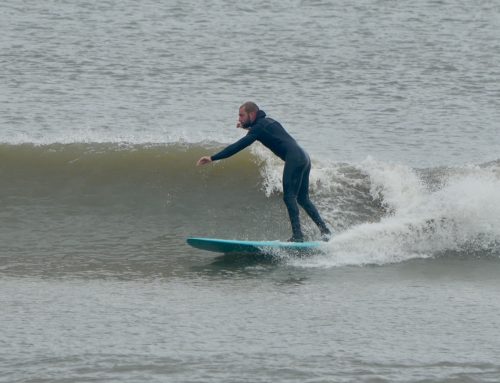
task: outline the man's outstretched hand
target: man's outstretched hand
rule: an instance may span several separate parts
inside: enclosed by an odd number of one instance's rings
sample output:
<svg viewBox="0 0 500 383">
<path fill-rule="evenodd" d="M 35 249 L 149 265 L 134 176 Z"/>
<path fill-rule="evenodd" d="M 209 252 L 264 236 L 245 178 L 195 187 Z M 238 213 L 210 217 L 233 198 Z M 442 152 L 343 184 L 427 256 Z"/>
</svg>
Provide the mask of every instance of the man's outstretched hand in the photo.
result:
<svg viewBox="0 0 500 383">
<path fill-rule="evenodd" d="M 202 157 L 198 160 L 196 165 L 199 166 L 207 164 L 212 162 L 211 158 L 209 156 L 205 156 L 203 157 Z"/>
</svg>

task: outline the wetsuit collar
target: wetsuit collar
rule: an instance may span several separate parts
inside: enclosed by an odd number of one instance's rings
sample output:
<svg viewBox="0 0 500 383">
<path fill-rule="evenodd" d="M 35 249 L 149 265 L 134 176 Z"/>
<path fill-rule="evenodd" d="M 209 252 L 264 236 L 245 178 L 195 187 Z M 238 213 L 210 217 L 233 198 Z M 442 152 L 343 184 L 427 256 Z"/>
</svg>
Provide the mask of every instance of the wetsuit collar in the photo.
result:
<svg viewBox="0 0 500 383">
<path fill-rule="evenodd" d="M 259 110 L 256 116 L 255 122 L 254 120 L 249 126 L 251 126 L 250 127 L 254 125 L 261 119 L 266 117 L 266 113 L 262 110 Z"/>
</svg>

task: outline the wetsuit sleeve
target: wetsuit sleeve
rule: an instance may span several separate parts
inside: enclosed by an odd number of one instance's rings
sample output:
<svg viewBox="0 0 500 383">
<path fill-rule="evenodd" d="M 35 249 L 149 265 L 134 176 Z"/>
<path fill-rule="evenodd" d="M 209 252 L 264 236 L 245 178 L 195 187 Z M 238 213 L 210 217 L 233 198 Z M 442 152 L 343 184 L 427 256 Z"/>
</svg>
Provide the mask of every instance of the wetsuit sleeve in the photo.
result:
<svg viewBox="0 0 500 383">
<path fill-rule="evenodd" d="M 248 134 L 236 142 L 228 146 L 224 149 L 215 155 L 211 156 L 211 161 L 215 161 L 227 158 L 237 153 L 252 144 L 257 139 L 257 135 L 250 131 Z"/>
</svg>

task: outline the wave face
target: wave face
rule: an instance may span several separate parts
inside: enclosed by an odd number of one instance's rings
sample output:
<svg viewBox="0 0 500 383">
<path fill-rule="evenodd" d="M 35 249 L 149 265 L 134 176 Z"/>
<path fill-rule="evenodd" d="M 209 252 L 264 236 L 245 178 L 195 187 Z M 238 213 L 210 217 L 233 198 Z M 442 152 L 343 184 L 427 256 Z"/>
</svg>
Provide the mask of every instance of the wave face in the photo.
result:
<svg viewBox="0 0 500 383">
<path fill-rule="evenodd" d="M 0 235 L 7 244 L 14 237 L 25 243 L 28 237 L 39 243 L 42 228 L 56 236 L 79 238 L 74 232 L 76 219 L 89 239 L 97 226 L 100 241 L 113 238 L 169 233 L 181 239 L 191 235 L 206 235 L 230 238 L 274 239 L 289 235 L 289 223 L 281 196 L 281 180 L 282 164 L 259 145 L 228 160 L 197 168 L 194 163 L 202 155 L 212 153 L 223 147 L 218 143 L 203 142 L 196 144 L 190 143 L 130 145 L 126 144 L 84 143 L 42 145 L 0 145 L 1 202 L 4 207 L 4 218 L 14 223 L 4 227 Z M 345 265 L 381 264 L 454 253 L 468 253 L 497 256 L 500 250 L 500 160 L 472 167 L 415 169 L 398 164 L 385 163 L 369 158 L 358 164 L 320 162 L 313 159 L 311 178 L 311 196 L 324 218 L 338 234 L 326 245 L 325 254 L 306 260 L 289 260 L 302 266 L 327 267 Z M 319 234 L 311 221 L 302 214 L 306 235 L 315 238 Z"/>
</svg>

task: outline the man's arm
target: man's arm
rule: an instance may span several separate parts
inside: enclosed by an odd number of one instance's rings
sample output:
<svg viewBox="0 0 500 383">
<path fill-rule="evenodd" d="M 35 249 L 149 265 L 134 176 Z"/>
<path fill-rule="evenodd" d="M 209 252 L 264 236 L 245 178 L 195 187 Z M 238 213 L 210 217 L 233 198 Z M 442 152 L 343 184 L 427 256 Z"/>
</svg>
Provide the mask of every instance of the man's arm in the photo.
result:
<svg viewBox="0 0 500 383">
<path fill-rule="evenodd" d="M 236 142 L 228 146 L 224 149 L 218 153 L 210 157 L 212 161 L 215 161 L 227 158 L 237 153 L 252 144 L 256 140 L 257 136 L 250 131 L 248 134 Z"/>
<path fill-rule="evenodd" d="M 200 158 L 197 163 L 197 166 L 203 165 L 232 156 L 250 145 L 258 138 L 254 133 L 250 132 L 248 134 L 236 142 L 228 146 L 217 154 L 210 156 L 205 156 Z"/>
</svg>

